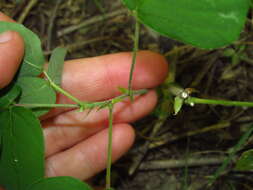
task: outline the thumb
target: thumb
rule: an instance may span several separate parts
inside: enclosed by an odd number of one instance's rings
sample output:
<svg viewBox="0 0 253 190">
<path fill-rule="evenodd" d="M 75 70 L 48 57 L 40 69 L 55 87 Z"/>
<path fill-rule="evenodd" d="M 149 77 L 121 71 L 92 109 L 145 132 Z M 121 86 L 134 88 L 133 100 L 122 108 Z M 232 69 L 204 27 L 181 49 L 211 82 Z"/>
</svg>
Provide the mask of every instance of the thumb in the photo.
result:
<svg viewBox="0 0 253 190">
<path fill-rule="evenodd" d="M 6 31 L 8 32 L 1 33 L 0 36 L 0 88 L 2 88 L 6 86 L 10 83 L 19 67 L 20 64 L 22 60 L 24 52 L 24 43 L 22 38 L 17 32 L 11 31 Z M 10 18 L 2 14 L 0 14 L 0 21 L 10 21 Z"/>
<path fill-rule="evenodd" d="M 14 76 L 19 66 L 23 56 L 24 52 L 24 45 L 22 37 L 16 32 L 13 31 L 10 31 L 0 34 L 0 88 L 2 88 L 9 84 L 10 82 Z M 0 12 L 0 21 L 14 22 L 11 19 Z M 4 190 L 1 186 L 0 190 Z"/>
</svg>

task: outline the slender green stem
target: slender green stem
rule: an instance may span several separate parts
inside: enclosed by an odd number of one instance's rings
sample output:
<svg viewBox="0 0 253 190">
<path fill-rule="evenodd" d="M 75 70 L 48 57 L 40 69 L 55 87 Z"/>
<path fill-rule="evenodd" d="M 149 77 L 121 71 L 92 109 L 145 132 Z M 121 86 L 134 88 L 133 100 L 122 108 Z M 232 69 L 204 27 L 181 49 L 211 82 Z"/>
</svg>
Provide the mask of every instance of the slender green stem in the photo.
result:
<svg viewBox="0 0 253 190">
<path fill-rule="evenodd" d="M 112 99 L 98 102 L 81 102 L 81 105 L 79 104 L 15 104 L 15 106 L 20 106 L 28 108 L 79 108 L 82 106 L 83 108 L 88 109 L 92 109 L 97 107 L 101 107 L 105 106 L 106 107 L 111 103 L 115 104 L 121 101 L 130 96 L 128 94 L 124 94 L 117 97 L 113 98 Z M 133 95 L 142 95 L 148 92 L 147 90 L 143 89 L 141 90 L 139 90 L 133 91 Z"/>
<path fill-rule="evenodd" d="M 15 104 L 15 106 L 19 106 L 29 108 L 33 109 L 31 108 L 80 108 L 80 106 L 76 104 Z"/>
<path fill-rule="evenodd" d="M 214 105 L 231 106 L 248 107 L 253 107 L 253 102 L 239 101 L 222 100 L 205 99 L 193 97 L 190 97 L 185 100 L 185 103 L 190 104 L 205 104 Z"/>
<path fill-rule="evenodd" d="M 53 82 L 49 76 L 48 76 L 47 72 L 44 71 L 43 73 L 47 78 L 51 86 L 58 92 L 64 95 L 79 105 L 79 107 L 82 111 L 85 108 L 91 109 L 92 108 L 102 106 L 111 101 L 113 101 L 115 103 L 119 102 L 125 98 L 129 96 L 129 94 L 124 94 L 120 96 L 114 98 L 110 100 L 99 102 L 92 103 L 86 102 L 81 101 L 73 96 L 69 93 Z M 147 90 L 145 89 L 141 89 L 143 90 L 139 90 L 133 91 L 131 89 L 131 98 L 133 98 L 133 95 L 139 95 L 147 93 Z M 68 107 L 69 105 L 65 106 Z M 62 107 L 64 107 L 63 105 Z"/>
<path fill-rule="evenodd" d="M 133 73 L 136 63 L 137 52 L 139 48 L 139 38 L 140 30 L 140 26 L 137 16 L 137 11 L 133 11 L 133 13 L 136 18 L 135 28 L 134 41 L 134 45 L 132 58 L 132 62 L 131 66 L 129 79 L 128 84 L 128 92 L 131 99 L 132 101 L 133 99 L 132 87 Z"/>
<path fill-rule="evenodd" d="M 43 72 L 44 74 L 47 78 L 50 84 L 54 89 L 67 97 L 73 101 L 81 106 L 83 105 L 83 102 L 73 96 L 68 92 L 63 89 L 59 86 L 54 83 L 48 75 L 47 72 Z"/>
<path fill-rule="evenodd" d="M 106 190 L 109 190 L 111 187 L 111 172 L 112 156 L 112 136 L 113 120 L 113 105 L 115 104 L 111 103 L 109 105 L 109 124 L 108 139 L 107 160 L 106 178 Z"/>
</svg>

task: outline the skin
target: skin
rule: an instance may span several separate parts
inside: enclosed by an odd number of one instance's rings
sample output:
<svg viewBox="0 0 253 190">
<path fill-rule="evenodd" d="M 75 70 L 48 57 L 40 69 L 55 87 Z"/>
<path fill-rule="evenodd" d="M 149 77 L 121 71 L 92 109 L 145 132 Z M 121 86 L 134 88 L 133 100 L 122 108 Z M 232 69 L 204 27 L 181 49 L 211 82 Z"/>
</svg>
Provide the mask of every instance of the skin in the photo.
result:
<svg viewBox="0 0 253 190">
<path fill-rule="evenodd" d="M 75 110 L 65 109 L 53 109 L 45 116 L 41 118 L 45 138 L 46 156 L 46 176 L 50 177 L 55 176 L 72 176 L 82 180 L 86 180 L 106 168 L 108 123 L 108 110 L 94 111 L 88 114 L 84 113 L 80 113 Z M 131 53 L 126 52 L 90 58 L 73 60 L 65 62 L 62 82 L 62 87 L 76 97 L 83 101 L 99 101 L 108 99 L 119 95 L 118 87 L 127 87 L 131 62 Z M 133 104 L 127 100 L 116 104 L 114 112 L 113 137 L 113 161 L 119 159 L 123 154 L 127 152 L 134 142 L 135 135 L 134 130 L 130 123 L 135 121 L 148 114 L 152 111 L 157 102 L 157 97 L 154 90 L 150 90 L 147 94 L 135 98 Z M 167 75 L 168 69 L 168 65 L 165 59 L 161 55 L 148 51 L 140 51 L 138 54 L 136 67 L 133 78 L 133 89 L 140 89 L 146 88 L 151 89 L 162 83 Z M 0 43 L 0 88 L 7 86 L 13 78 L 19 66 L 23 56 L 24 50 L 23 40 L 18 33 L 12 31 L 10 40 L 4 43 Z M 58 95 L 57 103 L 74 103 L 62 95 Z M 0 21 L 14 22 L 13 20 L 0 12 Z"/>
</svg>

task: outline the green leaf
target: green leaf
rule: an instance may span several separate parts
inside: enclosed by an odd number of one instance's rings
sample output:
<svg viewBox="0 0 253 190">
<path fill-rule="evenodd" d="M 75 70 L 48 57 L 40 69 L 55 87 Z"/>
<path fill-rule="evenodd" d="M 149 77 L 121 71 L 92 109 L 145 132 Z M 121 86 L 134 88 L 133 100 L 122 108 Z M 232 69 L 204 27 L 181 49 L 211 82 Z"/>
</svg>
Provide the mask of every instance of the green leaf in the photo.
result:
<svg viewBox="0 0 253 190">
<path fill-rule="evenodd" d="M 236 163 L 235 169 L 241 171 L 246 171 L 253 170 L 253 149 L 249 150 L 244 152 L 243 153 L 239 159 Z"/>
<path fill-rule="evenodd" d="M 171 38 L 202 48 L 211 49 L 225 46 L 237 40 L 242 30 L 245 23 L 250 4 L 249 0 L 122 0 L 127 5 L 129 9 L 136 10 L 139 20 L 148 26 L 160 33 Z"/>
<path fill-rule="evenodd" d="M 61 82 L 63 68 L 64 62 L 65 57 L 67 52 L 66 48 L 56 48 L 52 53 L 51 57 L 50 57 L 48 69 L 47 73 L 50 78 L 55 84 L 60 86 Z"/>
<path fill-rule="evenodd" d="M 19 96 L 21 92 L 21 88 L 18 86 L 14 84 L 10 85 L 5 88 L 0 90 L 0 108 L 6 108 L 10 105 L 13 104 L 14 100 Z"/>
<path fill-rule="evenodd" d="M 30 77 L 20 77 L 17 84 L 21 87 L 22 91 L 22 93 L 18 102 L 20 104 L 54 104 L 56 101 L 56 95 L 54 90 L 53 89 L 46 80 L 40 78 Z M 39 116 L 43 115 L 48 112 L 50 108 L 35 108 L 37 109 L 32 109 L 32 110 L 36 116 Z"/>
<path fill-rule="evenodd" d="M 42 131 L 39 120 L 35 117 L 31 111 L 21 107 L 13 107 L 0 113 L 1 129 L 1 139 L 2 143 L 1 147 L 0 172 L 0 184 L 7 190 L 24 190 L 29 184 L 33 183 L 44 176 L 44 144 Z"/>
<path fill-rule="evenodd" d="M 63 176 L 62 177 L 58 177 L 48 178 L 43 179 L 31 185 L 27 190 L 91 190 L 91 189 L 88 185 L 81 181 L 77 179 L 71 177 L 67 177 Z"/>
<path fill-rule="evenodd" d="M 176 96 L 174 100 L 174 115 L 177 115 L 178 113 L 181 109 L 183 105 L 184 101 L 183 99 L 177 96 Z"/>
<path fill-rule="evenodd" d="M 2 33 L 10 30 L 19 32 L 19 34 L 23 37 L 25 44 L 25 53 L 22 65 L 21 66 L 20 71 L 18 75 L 22 77 L 25 76 L 37 76 L 42 73 L 44 62 L 45 64 L 44 56 L 41 48 L 41 44 L 40 40 L 35 33 L 23 26 L 23 25 L 15 23 L 5 22 L 0 21 L 0 33 Z"/>
</svg>

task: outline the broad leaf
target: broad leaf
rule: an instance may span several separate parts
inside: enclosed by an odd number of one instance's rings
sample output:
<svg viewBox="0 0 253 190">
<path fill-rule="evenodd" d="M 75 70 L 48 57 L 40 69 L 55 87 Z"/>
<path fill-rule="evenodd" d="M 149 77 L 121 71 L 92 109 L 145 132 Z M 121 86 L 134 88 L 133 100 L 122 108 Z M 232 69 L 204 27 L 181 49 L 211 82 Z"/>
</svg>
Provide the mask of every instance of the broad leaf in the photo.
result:
<svg viewBox="0 0 253 190">
<path fill-rule="evenodd" d="M 249 150 L 244 152 L 243 153 L 238 161 L 237 161 L 235 169 L 238 170 L 242 171 L 246 171 L 253 170 L 253 149 Z"/>
<path fill-rule="evenodd" d="M 44 144 L 42 131 L 39 120 L 35 117 L 31 111 L 21 107 L 14 107 L 0 113 L 0 115 L 2 138 L 0 166 L 0 184 L 7 190 L 24 190 L 28 185 L 33 183 L 44 176 Z"/>
<path fill-rule="evenodd" d="M 55 91 L 54 91 L 46 80 L 40 78 L 30 77 L 22 77 L 18 80 L 17 84 L 21 87 L 22 91 L 22 93 L 18 102 L 20 104 L 54 104 L 56 101 L 56 96 Z M 32 109 L 32 110 L 36 116 L 40 116 L 48 112 L 50 108 L 34 108 L 36 109 Z"/>
<path fill-rule="evenodd" d="M 56 48 L 52 53 L 51 57 L 50 57 L 48 69 L 47 73 L 50 78 L 55 84 L 60 85 L 61 83 L 62 72 L 63 70 L 64 60 L 67 52 L 66 48 Z"/>
<path fill-rule="evenodd" d="M 129 9 L 137 11 L 138 18 L 145 24 L 160 33 L 169 37 L 201 48 L 205 48 L 209 49 L 221 47 L 229 44 L 238 39 L 245 23 L 250 4 L 249 0 L 122 0 L 127 5 Z"/>
<path fill-rule="evenodd" d="M 91 189 L 88 185 L 81 181 L 77 179 L 70 177 L 66 177 L 64 176 L 62 177 L 46 178 L 39 181 L 30 186 L 27 190 L 91 190 Z"/>
<path fill-rule="evenodd" d="M 14 84 L 10 85 L 5 88 L 0 90 L 0 108 L 5 108 L 12 104 L 13 104 L 14 100 L 19 96 L 21 92 L 21 88 L 18 86 Z"/>
<path fill-rule="evenodd" d="M 23 37 L 25 44 L 25 53 L 24 57 L 23 62 L 20 69 L 19 76 L 38 76 L 42 71 L 44 63 L 45 63 L 44 58 L 43 52 L 42 52 L 40 39 L 31 31 L 22 25 L 21 24 L 6 22 L 2 22 L 1 20 L 0 25 L 0 33 L 11 30 L 19 32 L 19 34 Z"/>
</svg>

